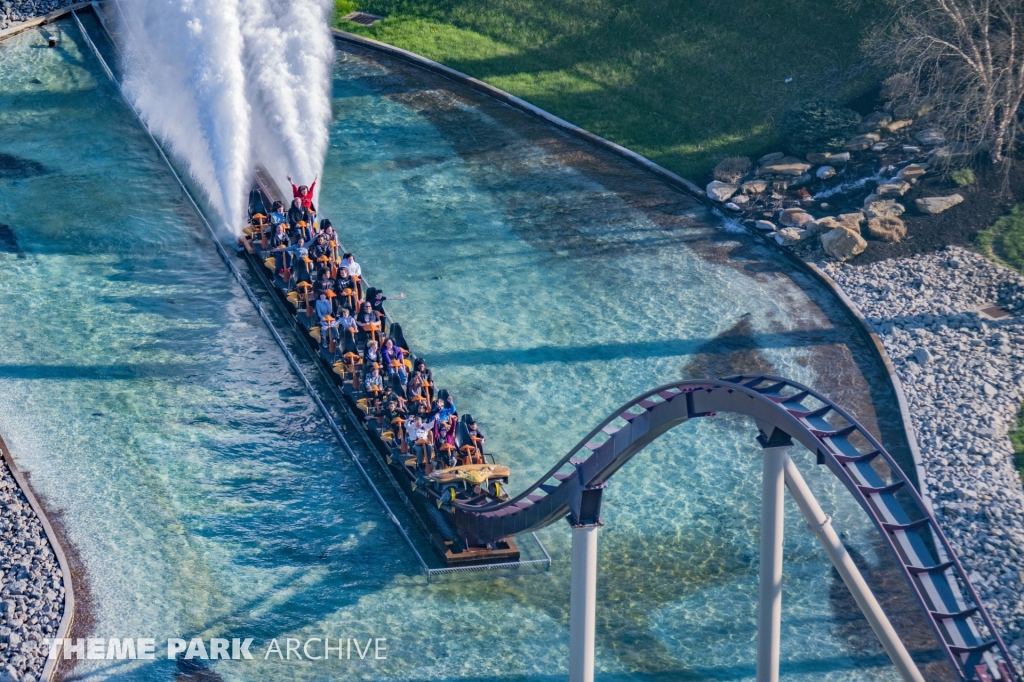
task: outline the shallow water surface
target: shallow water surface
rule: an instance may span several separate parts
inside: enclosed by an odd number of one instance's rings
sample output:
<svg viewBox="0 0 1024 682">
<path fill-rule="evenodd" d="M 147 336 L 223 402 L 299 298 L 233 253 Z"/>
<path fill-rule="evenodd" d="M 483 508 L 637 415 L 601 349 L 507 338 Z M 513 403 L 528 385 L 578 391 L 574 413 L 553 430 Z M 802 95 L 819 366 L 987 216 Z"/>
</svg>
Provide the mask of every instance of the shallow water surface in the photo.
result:
<svg viewBox="0 0 1024 682">
<path fill-rule="evenodd" d="M 222 679 L 562 679 L 566 676 L 569 532 L 561 522 L 540 534 L 555 558 L 550 572 L 479 573 L 425 582 L 410 553 L 325 427 L 325 423 L 181 197 L 179 189 L 73 28 L 63 20 L 59 48 L 45 50 L 40 34 L 30 31 L 0 44 L 0 260 L 0 431 L 61 524 L 83 567 L 90 617 L 80 629 L 99 637 L 254 637 L 255 660 L 208 662 Z M 903 457 L 884 376 L 850 322 L 819 286 L 699 204 L 635 169 L 499 104 L 406 65 L 346 48 L 335 67 L 333 137 L 319 201 L 373 284 L 407 296 L 388 305 L 464 412 L 474 413 L 520 490 L 619 404 L 647 388 L 676 379 L 749 371 L 778 373 L 809 384 L 850 406 Z M 753 680 L 760 467 L 752 423 L 720 417 L 685 424 L 652 446 L 614 478 L 605 498 L 600 557 L 597 662 L 600 680 Z M 786 680 L 896 680 L 887 659 L 792 504 L 788 508 L 782 659 Z M 812 486 L 918 650 L 930 645 L 866 518 L 834 480 L 803 451 L 796 456 Z M 264 659 L 268 639 L 323 637 L 386 638 L 386 659 L 311 661 Z M 81 661 L 73 672 L 96 679 L 170 680 L 174 661 Z"/>
</svg>

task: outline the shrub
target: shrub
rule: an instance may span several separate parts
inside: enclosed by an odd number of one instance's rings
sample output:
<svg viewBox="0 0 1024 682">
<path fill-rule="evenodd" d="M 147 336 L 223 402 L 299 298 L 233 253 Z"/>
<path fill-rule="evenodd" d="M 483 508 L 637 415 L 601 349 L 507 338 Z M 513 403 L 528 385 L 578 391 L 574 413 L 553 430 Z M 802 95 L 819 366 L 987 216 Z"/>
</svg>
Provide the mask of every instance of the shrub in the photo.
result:
<svg viewBox="0 0 1024 682">
<path fill-rule="evenodd" d="M 855 135 L 861 117 L 855 112 L 843 107 L 836 101 L 829 99 L 815 99 L 798 104 L 784 114 L 781 122 L 780 131 L 788 150 L 793 153 L 803 155 L 810 152 L 838 151 L 847 140 Z"/>
<path fill-rule="evenodd" d="M 730 157 L 723 160 L 713 169 L 713 178 L 721 182 L 735 184 L 745 176 L 752 166 L 751 160 L 747 157 Z"/>
<path fill-rule="evenodd" d="M 334 7 L 334 21 L 337 22 L 340 18 L 349 14 L 357 10 L 358 9 L 355 0 L 335 0 Z"/>
<path fill-rule="evenodd" d="M 1001 217 L 989 228 L 978 234 L 978 242 L 981 250 L 989 256 L 997 258 L 1020 272 L 1024 273 L 1024 202 L 1013 207 L 1008 215 Z"/>
<path fill-rule="evenodd" d="M 905 225 L 901 219 L 893 217 L 875 217 L 870 219 L 867 224 L 867 232 L 873 238 L 889 242 L 899 242 L 906 236 L 906 229 Z"/>
<path fill-rule="evenodd" d="M 972 170 L 968 168 L 952 171 L 951 176 L 954 182 L 960 187 L 965 187 L 974 183 L 975 181 L 975 177 Z"/>
</svg>

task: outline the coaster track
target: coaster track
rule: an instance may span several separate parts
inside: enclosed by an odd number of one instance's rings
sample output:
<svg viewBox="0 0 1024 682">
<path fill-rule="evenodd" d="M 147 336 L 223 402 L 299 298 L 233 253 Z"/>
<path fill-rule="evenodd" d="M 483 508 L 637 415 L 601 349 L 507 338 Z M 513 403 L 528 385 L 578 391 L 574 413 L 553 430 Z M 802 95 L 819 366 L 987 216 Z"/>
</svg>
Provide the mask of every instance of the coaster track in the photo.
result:
<svg viewBox="0 0 1024 682">
<path fill-rule="evenodd" d="M 907 476 L 874 437 L 841 408 L 806 386 L 778 377 L 741 375 L 719 380 L 681 381 L 659 387 L 626 403 L 608 417 L 531 487 L 505 503 L 457 504 L 454 510 L 456 526 L 468 537 L 482 543 L 541 528 L 564 518 L 597 520 L 601 490 L 614 473 L 651 442 L 674 427 L 690 419 L 730 413 L 753 417 L 760 432 L 758 440 L 765 447 L 775 447 L 797 441 L 811 451 L 846 487 L 867 514 L 891 550 L 948 659 L 961 680 L 1020 679 L 1003 642 L 942 531 Z M 875 464 L 886 464 L 891 474 L 878 473 Z"/>
</svg>

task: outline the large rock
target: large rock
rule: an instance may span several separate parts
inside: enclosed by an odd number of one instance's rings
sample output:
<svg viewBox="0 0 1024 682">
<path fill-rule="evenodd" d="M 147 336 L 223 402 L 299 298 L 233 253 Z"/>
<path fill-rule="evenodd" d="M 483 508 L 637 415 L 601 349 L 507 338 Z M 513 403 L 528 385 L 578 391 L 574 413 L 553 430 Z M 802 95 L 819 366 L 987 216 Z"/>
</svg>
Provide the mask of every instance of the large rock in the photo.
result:
<svg viewBox="0 0 1024 682">
<path fill-rule="evenodd" d="M 847 213 L 838 215 L 838 219 L 848 225 L 848 228 L 858 232 L 860 224 L 864 220 L 864 216 L 861 211 Z"/>
<path fill-rule="evenodd" d="M 895 120 L 883 125 L 881 129 L 889 133 L 894 133 L 904 128 L 909 126 L 913 123 L 913 119 L 904 119 L 900 120 Z"/>
<path fill-rule="evenodd" d="M 868 219 L 875 218 L 897 218 L 905 212 L 905 207 L 901 204 L 891 199 L 886 200 L 876 200 L 865 206 L 864 214 Z"/>
<path fill-rule="evenodd" d="M 843 149 L 850 151 L 863 151 L 868 149 L 881 140 L 880 135 L 876 133 L 867 133 L 862 135 L 859 135 L 846 142 Z"/>
<path fill-rule="evenodd" d="M 768 183 L 766 180 L 757 179 L 745 182 L 741 186 L 742 192 L 748 195 L 764 193 L 768 188 Z"/>
<path fill-rule="evenodd" d="M 788 227 L 780 230 L 773 235 L 776 241 L 781 245 L 793 245 L 814 235 L 806 230 L 794 227 Z"/>
<path fill-rule="evenodd" d="M 717 164 L 713 170 L 713 175 L 714 179 L 724 183 L 732 184 L 736 184 L 745 176 L 752 166 L 751 160 L 747 157 L 730 157 L 723 160 Z"/>
<path fill-rule="evenodd" d="M 933 128 L 929 128 L 919 131 L 914 134 L 914 138 L 920 143 L 927 146 L 933 146 L 944 145 L 946 141 L 943 133 L 937 129 Z"/>
<path fill-rule="evenodd" d="M 822 218 L 817 219 L 815 223 L 818 232 L 823 234 L 828 231 L 842 227 L 845 225 L 835 217 L 831 216 L 827 216 Z"/>
<path fill-rule="evenodd" d="M 843 228 L 859 234 L 861 230 L 861 223 L 864 218 L 863 213 L 857 212 L 821 218 L 815 221 L 815 226 L 818 232 L 822 234 L 833 229 Z"/>
<path fill-rule="evenodd" d="M 787 156 L 762 164 L 757 170 L 757 176 L 771 175 L 799 177 L 808 171 L 811 167 L 811 165 L 795 157 Z"/>
<path fill-rule="evenodd" d="M 870 237 L 889 242 L 899 242 L 906 236 L 906 228 L 902 220 L 897 217 L 873 217 L 868 220 L 866 231 Z"/>
<path fill-rule="evenodd" d="M 821 234 L 822 247 L 829 256 L 838 260 L 846 260 L 863 252 L 868 244 L 858 232 L 854 232 L 844 227 L 840 227 Z"/>
<path fill-rule="evenodd" d="M 927 170 L 925 166 L 915 163 L 911 163 L 900 170 L 897 174 L 897 178 L 911 182 L 915 181 L 919 178 L 926 174 Z"/>
<path fill-rule="evenodd" d="M 803 229 L 805 235 L 804 238 L 807 239 L 819 235 L 821 231 L 815 221 L 812 221 L 805 224 L 802 229 Z"/>
<path fill-rule="evenodd" d="M 940 213 L 964 201 L 964 198 L 959 194 L 955 194 L 943 197 L 938 197 L 920 198 L 915 201 L 915 205 L 920 212 L 932 215 Z"/>
<path fill-rule="evenodd" d="M 842 152 L 840 153 L 808 153 L 806 156 L 808 162 L 815 165 L 831 165 L 833 166 L 846 164 L 849 160 L 850 156 L 849 152 Z"/>
<path fill-rule="evenodd" d="M 784 158 L 785 154 L 782 152 L 775 152 L 764 155 L 760 158 L 757 163 L 761 165 L 775 161 Z"/>
<path fill-rule="evenodd" d="M 783 211 L 780 217 L 779 221 L 782 225 L 790 227 L 802 227 L 808 223 L 813 222 L 813 217 L 801 208 L 791 208 Z"/>
<path fill-rule="evenodd" d="M 892 116 L 885 112 L 873 112 L 862 119 L 857 129 L 857 133 L 867 133 L 876 131 L 885 125 L 892 121 Z"/>
<path fill-rule="evenodd" d="M 756 220 L 754 224 L 755 229 L 763 231 L 774 231 L 776 228 L 775 224 L 770 221 L 764 220 Z"/>
<path fill-rule="evenodd" d="M 917 347 L 911 354 L 912 358 L 921 365 L 928 365 L 933 359 L 932 355 L 925 347 Z"/>
<path fill-rule="evenodd" d="M 719 202 L 724 202 L 731 198 L 739 189 L 737 185 L 728 183 L 724 183 L 716 180 L 709 183 L 706 187 L 706 191 L 709 198 Z"/>
<path fill-rule="evenodd" d="M 817 178 L 824 180 L 830 179 L 836 175 L 836 171 L 834 167 L 826 165 L 818 168 L 815 174 Z"/>
<path fill-rule="evenodd" d="M 903 180 L 895 179 L 878 186 L 876 193 L 882 197 L 890 197 L 903 196 L 911 187 L 910 183 Z"/>
</svg>

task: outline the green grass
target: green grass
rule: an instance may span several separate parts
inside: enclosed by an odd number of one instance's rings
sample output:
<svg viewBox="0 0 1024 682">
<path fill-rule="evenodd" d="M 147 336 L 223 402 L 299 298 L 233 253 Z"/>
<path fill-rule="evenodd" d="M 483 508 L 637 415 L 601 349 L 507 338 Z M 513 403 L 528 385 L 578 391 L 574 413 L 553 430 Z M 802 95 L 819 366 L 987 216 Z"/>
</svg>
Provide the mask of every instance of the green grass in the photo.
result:
<svg viewBox="0 0 1024 682">
<path fill-rule="evenodd" d="M 986 255 L 1009 266 L 1024 274 L 1024 202 L 1013 207 L 1007 215 L 999 219 L 989 228 L 979 233 L 978 238 L 978 243 L 982 252 Z"/>
<path fill-rule="evenodd" d="M 700 180 L 723 157 L 770 152 L 778 143 L 777 124 L 783 111 L 797 101 L 825 94 L 843 100 L 861 93 L 875 81 L 858 48 L 864 30 L 880 10 L 876 0 L 862 3 L 855 12 L 837 8 L 848 4 L 809 0 L 737 0 L 719 3 L 668 0 L 355 0 L 360 9 L 387 17 L 371 28 L 336 20 L 337 27 L 405 48 L 491 83 L 565 119 L 631 149 L 680 174 Z"/>
</svg>

